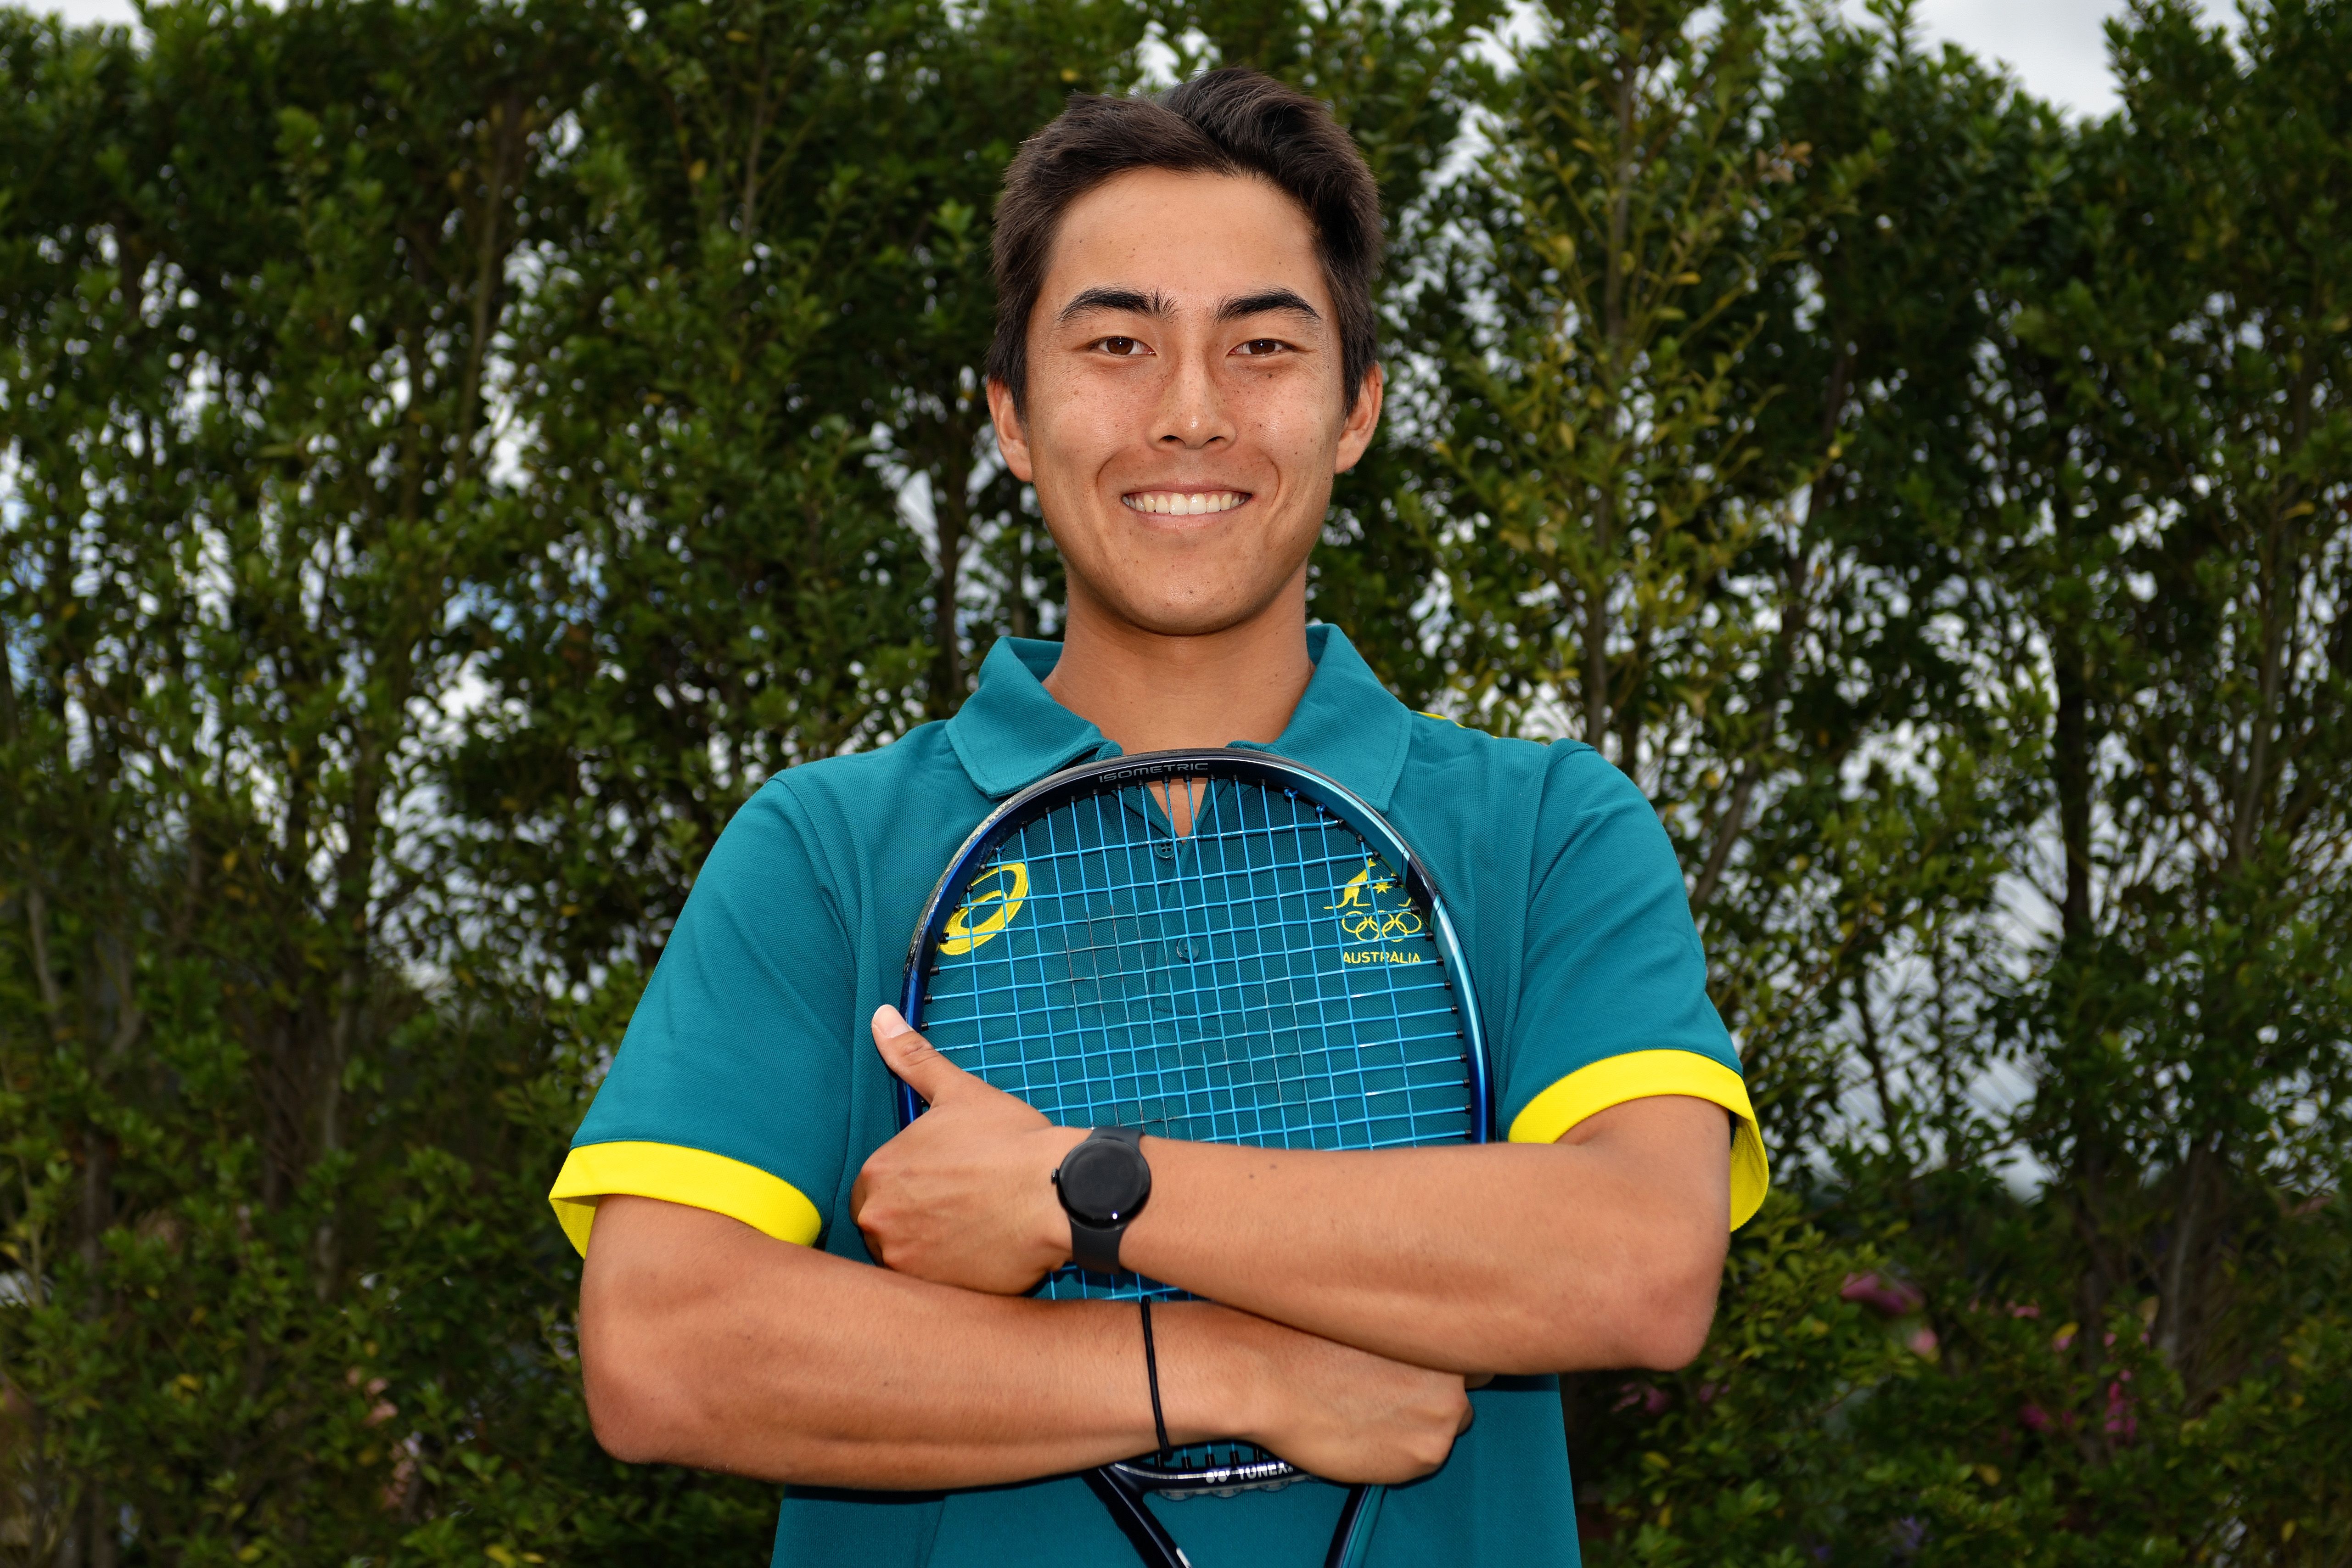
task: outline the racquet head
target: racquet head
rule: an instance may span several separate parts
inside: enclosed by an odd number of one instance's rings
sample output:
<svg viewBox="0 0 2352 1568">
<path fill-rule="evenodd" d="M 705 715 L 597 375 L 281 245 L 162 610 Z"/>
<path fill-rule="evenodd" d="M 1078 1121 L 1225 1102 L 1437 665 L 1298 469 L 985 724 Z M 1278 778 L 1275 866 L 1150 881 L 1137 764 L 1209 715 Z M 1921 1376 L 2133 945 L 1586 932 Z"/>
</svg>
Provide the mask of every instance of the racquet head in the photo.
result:
<svg viewBox="0 0 2352 1568">
<path fill-rule="evenodd" d="M 1133 1126 L 1164 1138 L 1296 1148 L 1356 1150 L 1486 1141 L 1491 1114 L 1483 1034 L 1454 929 L 1434 881 L 1399 836 L 1365 803 L 1323 774 L 1259 752 L 1228 750 L 1152 753 L 1074 766 L 1029 787 L 992 813 L 957 852 L 925 911 L 911 945 L 901 1010 L 944 1056 L 1068 1127 Z M 1282 1485 L 1300 1473 L 1276 1457 L 1242 1442 L 1194 1445 L 1115 1467 L 1133 1483 L 1172 1495 Z M 1065 1266 L 1038 1287 L 1046 1298 L 1168 1299 L 1183 1293 L 1135 1274 L 1099 1275 Z M 902 1120 L 919 1113 L 919 1100 L 900 1085 Z"/>
</svg>

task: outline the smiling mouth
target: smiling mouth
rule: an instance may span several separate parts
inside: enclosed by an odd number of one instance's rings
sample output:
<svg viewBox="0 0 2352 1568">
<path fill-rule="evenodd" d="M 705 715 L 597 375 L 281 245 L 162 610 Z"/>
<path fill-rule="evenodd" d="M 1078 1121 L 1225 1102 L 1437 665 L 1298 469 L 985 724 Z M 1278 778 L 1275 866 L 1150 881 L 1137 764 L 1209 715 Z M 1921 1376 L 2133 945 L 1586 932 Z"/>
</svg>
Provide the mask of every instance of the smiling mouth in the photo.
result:
<svg viewBox="0 0 2352 1568">
<path fill-rule="evenodd" d="M 1192 492 L 1165 490 L 1139 490 L 1122 495 L 1122 504 L 1132 510 L 1154 515 L 1190 516 L 1205 515 L 1227 511 L 1237 508 L 1251 499 L 1251 492 L 1223 490 Z"/>
</svg>

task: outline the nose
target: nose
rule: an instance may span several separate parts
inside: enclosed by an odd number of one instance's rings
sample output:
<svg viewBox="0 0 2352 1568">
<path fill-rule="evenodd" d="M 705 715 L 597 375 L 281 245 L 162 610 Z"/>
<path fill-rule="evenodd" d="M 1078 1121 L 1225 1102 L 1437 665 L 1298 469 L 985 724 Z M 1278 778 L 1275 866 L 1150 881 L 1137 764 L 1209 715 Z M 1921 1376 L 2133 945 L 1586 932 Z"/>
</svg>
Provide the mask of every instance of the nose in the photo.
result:
<svg viewBox="0 0 2352 1568">
<path fill-rule="evenodd" d="M 1211 448 L 1221 441 L 1230 445 L 1235 433 L 1222 390 L 1210 366 L 1190 354 L 1179 356 L 1172 374 L 1168 377 L 1160 407 L 1156 411 L 1154 443 L 1165 450 L 1200 451 Z"/>
</svg>

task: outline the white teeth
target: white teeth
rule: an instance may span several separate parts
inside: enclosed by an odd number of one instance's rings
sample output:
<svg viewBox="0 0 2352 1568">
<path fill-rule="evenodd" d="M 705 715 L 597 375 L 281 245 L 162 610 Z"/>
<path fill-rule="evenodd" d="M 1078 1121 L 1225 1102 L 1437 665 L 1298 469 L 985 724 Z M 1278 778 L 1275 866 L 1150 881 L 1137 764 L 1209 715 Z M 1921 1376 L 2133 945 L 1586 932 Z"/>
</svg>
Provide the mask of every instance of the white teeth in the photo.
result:
<svg viewBox="0 0 2352 1568">
<path fill-rule="evenodd" d="M 1130 508 L 1150 514 L 1189 516 L 1218 513 L 1236 508 L 1249 499 L 1245 493 L 1233 491 L 1198 492 L 1138 491 L 1122 498 Z"/>
</svg>

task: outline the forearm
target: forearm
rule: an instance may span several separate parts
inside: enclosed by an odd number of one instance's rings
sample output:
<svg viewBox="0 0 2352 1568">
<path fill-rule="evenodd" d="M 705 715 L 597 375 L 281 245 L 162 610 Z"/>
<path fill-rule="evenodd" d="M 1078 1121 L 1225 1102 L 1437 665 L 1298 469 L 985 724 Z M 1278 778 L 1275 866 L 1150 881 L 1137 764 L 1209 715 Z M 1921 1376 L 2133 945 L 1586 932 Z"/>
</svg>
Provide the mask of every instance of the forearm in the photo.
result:
<svg viewBox="0 0 2352 1568">
<path fill-rule="evenodd" d="M 1040 1301 L 987 1295 L 929 1283 L 771 1239 L 725 1216 L 640 1199 L 607 1198 L 600 1209 L 583 1285 L 581 1346 L 592 1418 L 607 1447 L 625 1460 L 671 1462 L 783 1481 L 857 1488 L 915 1489 L 986 1485 L 1060 1473 L 1150 1450 L 1155 1445 L 1138 1312 L 1131 1304 Z M 1170 1371 L 1162 1393 L 1172 1440 L 1202 1441 L 1244 1417 L 1239 1387 L 1247 1344 L 1199 1321 L 1215 1308 L 1173 1303 L 1155 1314 Z M 662 1247 L 639 1245 L 651 1226 L 662 1227 Z"/>
<path fill-rule="evenodd" d="M 1143 1139 L 1152 1174 L 1150 1197 L 1127 1228 L 1119 1257 L 1126 1266 L 1260 1318 L 1399 1362 L 1468 1373 L 1681 1365 L 1698 1352 L 1709 1325 L 1728 1232 L 1730 1125 L 1722 1108 L 1695 1097 L 1652 1096 L 1616 1104 L 1586 1118 L 1555 1144 L 1297 1152 Z M 931 1109 L 867 1158 L 852 1192 L 852 1211 L 874 1256 L 897 1273 L 1011 1296 L 1070 1258 L 1070 1226 L 1051 1176 L 1087 1132 L 1052 1124 L 1032 1107 L 955 1068 L 886 1007 L 875 1017 L 876 1042 L 895 1072 L 922 1093 Z"/>
<path fill-rule="evenodd" d="M 1529 1372 L 1681 1363 L 1704 1342 L 1727 1229 L 1727 1169 L 1646 1158 L 1645 1140 L 1721 1133 L 1723 1112 L 1698 1100 L 1656 1100 L 1581 1142 L 1348 1152 L 1305 1152 L 1145 1140 L 1153 1174 L 1152 1199 L 1126 1233 L 1121 1259 L 1138 1270 L 1234 1307 L 1388 1356 L 1463 1372 Z"/>
</svg>

